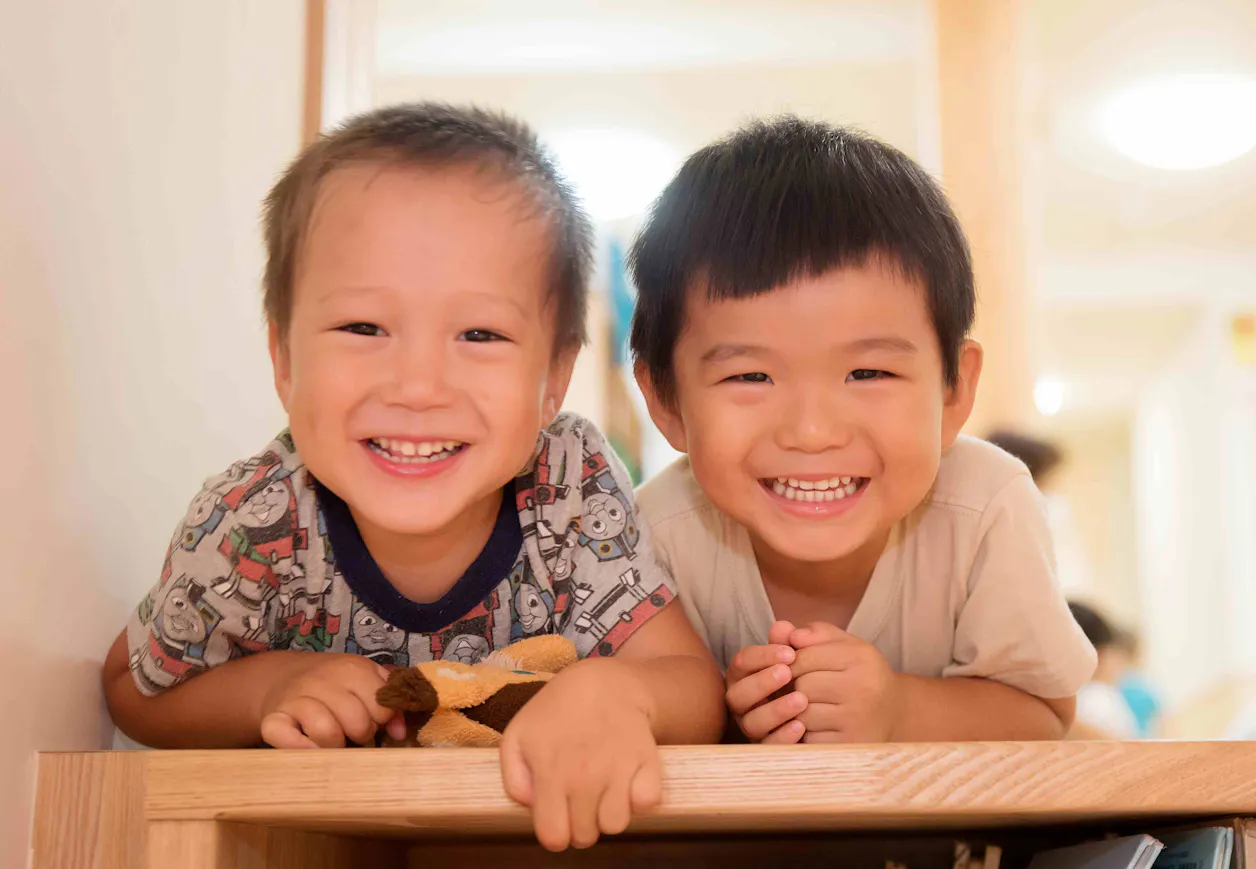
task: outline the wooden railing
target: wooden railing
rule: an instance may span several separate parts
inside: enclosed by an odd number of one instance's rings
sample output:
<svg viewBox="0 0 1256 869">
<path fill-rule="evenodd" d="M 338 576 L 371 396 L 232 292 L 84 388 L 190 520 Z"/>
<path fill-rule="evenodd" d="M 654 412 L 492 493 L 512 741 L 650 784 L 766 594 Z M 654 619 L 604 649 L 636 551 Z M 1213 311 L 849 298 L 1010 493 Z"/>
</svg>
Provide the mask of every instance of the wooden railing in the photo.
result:
<svg viewBox="0 0 1256 869">
<path fill-rule="evenodd" d="M 33 866 L 102 869 L 141 867 L 316 867 L 482 865 L 488 852 L 530 865 L 547 865 L 548 856 L 527 842 L 531 818 L 503 794 L 495 751 L 446 749 L 312 750 L 54 753 L 40 755 Z M 554 865 L 618 865 L 628 853 L 660 855 L 690 853 L 698 841 L 711 851 L 778 833 L 771 853 L 797 852 L 800 838 L 877 831 L 982 831 L 1064 824 L 1159 823 L 1209 816 L 1256 815 L 1256 745 L 1241 743 L 1091 743 L 1064 742 L 801 747 L 720 746 L 664 748 L 665 798 L 658 810 L 634 821 L 626 841 L 563 858 Z"/>
</svg>

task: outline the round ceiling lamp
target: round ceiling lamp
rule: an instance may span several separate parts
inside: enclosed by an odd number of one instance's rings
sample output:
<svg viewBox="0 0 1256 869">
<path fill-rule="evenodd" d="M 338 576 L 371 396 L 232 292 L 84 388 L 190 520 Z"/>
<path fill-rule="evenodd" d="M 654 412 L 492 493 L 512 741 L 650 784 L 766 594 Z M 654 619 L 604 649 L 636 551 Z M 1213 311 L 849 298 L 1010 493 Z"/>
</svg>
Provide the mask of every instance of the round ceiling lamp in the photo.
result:
<svg viewBox="0 0 1256 869">
<path fill-rule="evenodd" d="M 1256 78 L 1227 74 L 1185 74 L 1149 80 L 1131 86 L 1109 97 L 1099 109 L 1099 127 L 1107 142 L 1124 155 L 1146 166 L 1169 170 L 1195 170 L 1228 163 L 1256 147 Z"/>
</svg>

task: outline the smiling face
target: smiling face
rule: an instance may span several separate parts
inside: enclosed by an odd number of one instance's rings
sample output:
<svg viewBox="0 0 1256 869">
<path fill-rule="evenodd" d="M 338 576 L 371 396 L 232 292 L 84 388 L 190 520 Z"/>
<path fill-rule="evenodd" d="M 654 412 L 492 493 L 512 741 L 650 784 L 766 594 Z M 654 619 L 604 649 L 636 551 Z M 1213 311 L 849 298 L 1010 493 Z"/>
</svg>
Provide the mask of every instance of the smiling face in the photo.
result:
<svg viewBox="0 0 1256 869">
<path fill-rule="evenodd" d="M 359 647 L 366 652 L 391 651 L 399 650 L 405 644 L 406 638 L 405 632 L 382 619 L 363 605 L 357 609 L 353 617 L 353 635 Z"/>
<path fill-rule="evenodd" d="M 174 586 L 168 592 L 162 604 L 161 615 L 163 637 L 171 641 L 193 644 L 203 642 L 207 634 L 206 625 L 193 604 L 186 589 L 181 586 Z"/>
<path fill-rule="evenodd" d="M 652 416 L 675 448 L 688 452 L 696 479 L 717 508 L 746 526 L 758 544 L 785 558 L 805 562 L 834 561 L 884 545 L 890 527 L 921 503 L 935 480 L 943 448 L 953 442 L 970 412 L 981 360 L 979 347 L 970 342 L 962 350 L 959 383 L 947 390 L 939 347 L 921 287 L 874 260 L 864 267 L 843 268 L 750 298 L 711 302 L 701 293 L 691 293 L 683 330 L 674 352 L 676 405 L 663 405 L 642 377 Z"/>
<path fill-rule="evenodd" d="M 551 229 L 518 188 L 485 170 L 450 168 L 433 170 L 365 165 L 339 169 L 325 180 L 311 219 L 296 280 L 288 335 L 271 337 L 277 389 L 288 413 L 293 438 L 311 473 L 349 505 L 365 536 L 449 534 L 467 515 L 493 520 L 503 487 L 528 464 L 538 433 L 558 411 L 570 374 L 575 351 L 554 354 L 554 314 L 549 291 Z"/>
</svg>

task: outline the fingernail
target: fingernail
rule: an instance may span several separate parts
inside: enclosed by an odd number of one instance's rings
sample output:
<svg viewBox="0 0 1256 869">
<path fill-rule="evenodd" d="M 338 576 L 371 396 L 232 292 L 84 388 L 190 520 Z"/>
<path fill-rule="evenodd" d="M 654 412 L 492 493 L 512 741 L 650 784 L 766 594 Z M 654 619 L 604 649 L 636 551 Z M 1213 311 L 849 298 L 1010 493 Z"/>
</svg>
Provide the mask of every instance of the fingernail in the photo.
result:
<svg viewBox="0 0 1256 869">
<path fill-rule="evenodd" d="M 782 665 L 778 665 L 773 668 L 773 675 L 775 680 L 779 682 L 787 682 L 790 677 L 790 671 L 788 667 Z"/>
<path fill-rule="evenodd" d="M 789 695 L 788 702 L 791 708 L 802 708 L 806 703 L 806 697 L 800 692 L 794 692 L 793 694 Z"/>
<path fill-rule="evenodd" d="M 787 664 L 792 662 L 795 656 L 794 650 L 789 648 L 783 648 L 778 651 L 778 660 L 783 663 Z"/>
</svg>

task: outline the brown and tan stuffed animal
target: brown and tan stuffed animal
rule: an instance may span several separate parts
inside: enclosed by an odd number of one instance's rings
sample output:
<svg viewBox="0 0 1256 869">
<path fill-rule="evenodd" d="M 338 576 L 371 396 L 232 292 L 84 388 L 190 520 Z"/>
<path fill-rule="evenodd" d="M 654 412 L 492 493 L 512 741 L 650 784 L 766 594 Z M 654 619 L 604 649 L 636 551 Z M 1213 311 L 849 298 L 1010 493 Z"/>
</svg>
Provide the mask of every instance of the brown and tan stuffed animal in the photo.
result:
<svg viewBox="0 0 1256 869">
<path fill-rule="evenodd" d="M 534 696 L 555 673 L 578 660 L 574 644 L 561 636 L 544 635 L 519 641 L 489 655 L 480 663 L 469 665 L 454 661 L 434 660 L 394 671 L 376 696 L 382 706 L 404 714 L 406 725 L 406 738 L 399 742 L 385 737 L 382 744 L 388 746 L 437 746 L 496 747 L 508 723 L 525 703 Z"/>
</svg>

